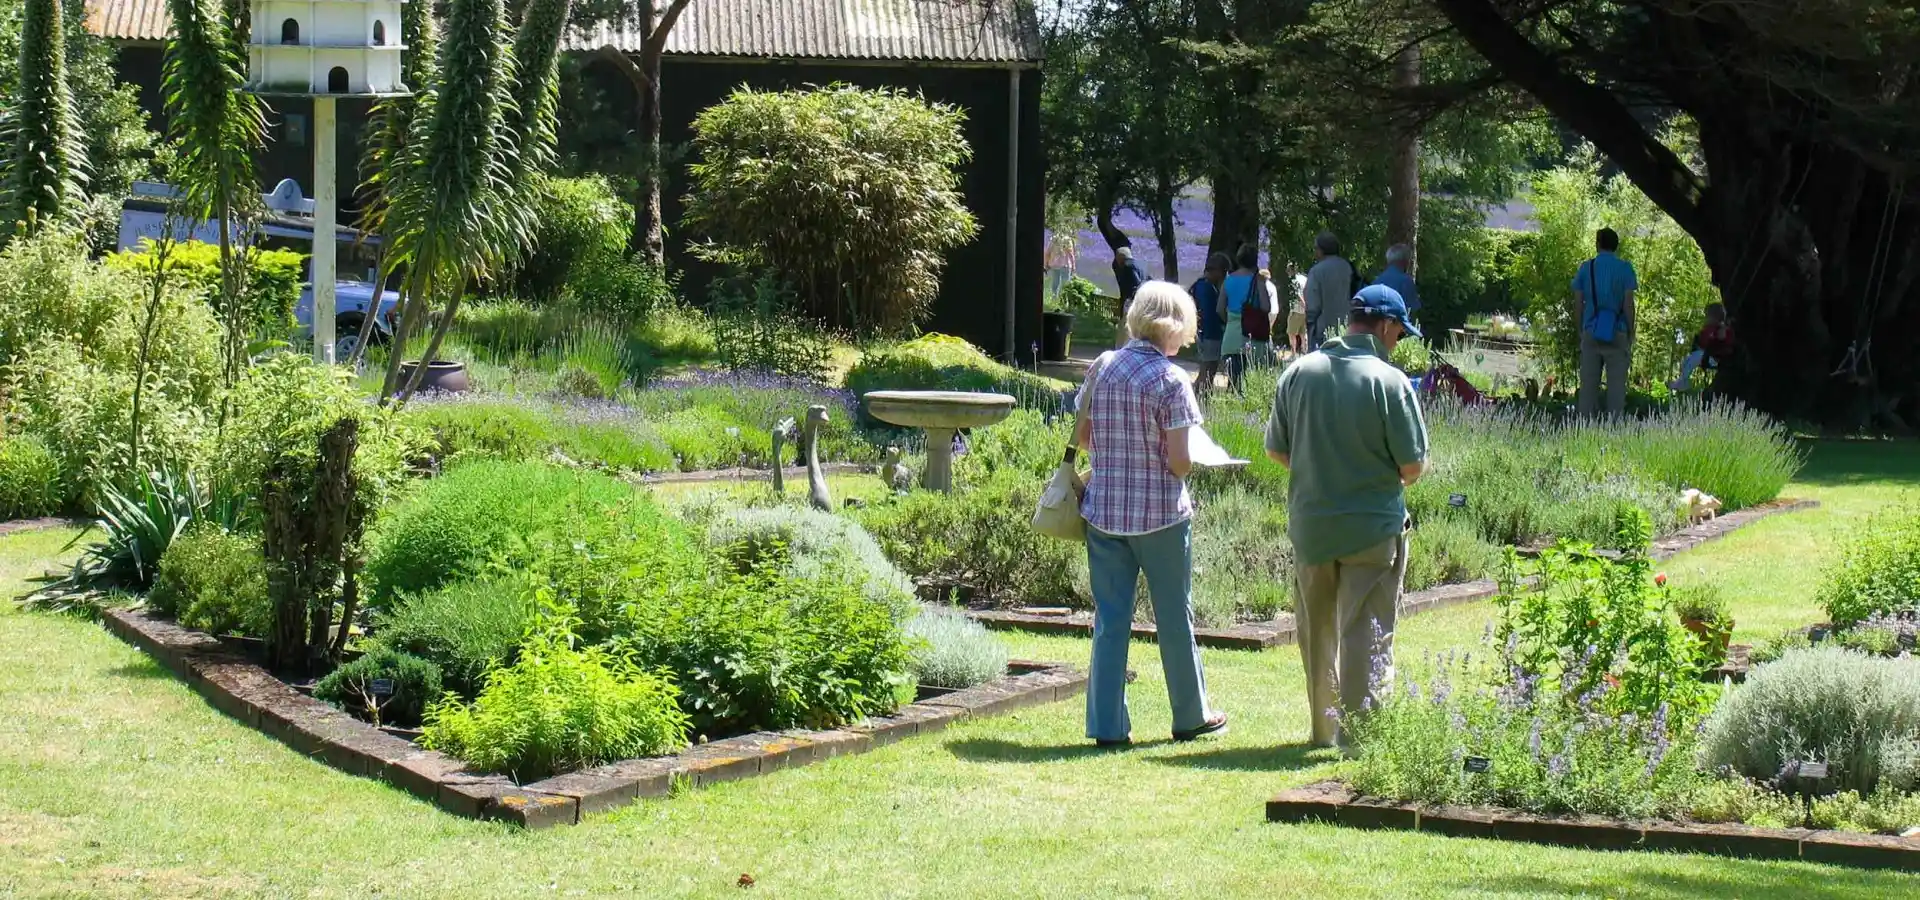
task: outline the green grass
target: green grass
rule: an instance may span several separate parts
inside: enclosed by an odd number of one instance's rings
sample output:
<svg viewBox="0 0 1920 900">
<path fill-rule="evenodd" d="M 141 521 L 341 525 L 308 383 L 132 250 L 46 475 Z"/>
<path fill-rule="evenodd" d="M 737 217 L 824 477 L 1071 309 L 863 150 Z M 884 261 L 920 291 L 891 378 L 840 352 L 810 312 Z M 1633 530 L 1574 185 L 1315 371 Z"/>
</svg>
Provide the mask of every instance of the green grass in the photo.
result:
<svg viewBox="0 0 1920 900">
<path fill-rule="evenodd" d="M 869 754 L 628 807 L 577 827 L 528 834 L 448 816 L 391 788 L 333 771 L 222 715 L 144 657 L 88 622 L 0 607 L 0 897 L 717 897 L 744 896 L 735 880 L 751 872 L 754 897 L 1379 897 L 1886 898 L 1913 895 L 1915 877 L 1813 866 L 1640 853 L 1595 853 L 1418 835 L 1264 824 L 1262 802 L 1278 790 L 1328 776 L 1337 764 L 1301 748 L 1306 722 L 1296 653 L 1205 652 L 1215 703 L 1233 715 L 1233 731 L 1222 740 L 1173 746 L 1159 668 L 1150 644 L 1133 647 L 1135 737 L 1151 743 L 1124 754 L 1098 753 L 1082 739 L 1081 705 L 1076 701 L 960 726 Z M 1745 638 L 1818 617 L 1812 587 L 1849 526 L 1920 483 L 1920 446 L 1846 443 L 1821 447 L 1788 495 L 1822 499 L 1825 509 L 1776 518 L 1668 563 L 1675 576 L 1708 575 L 1725 586 Z M 1402 628 L 1403 654 L 1476 642 L 1492 610 L 1479 604 L 1412 619 Z M 0 537 L 0 586 L 13 590 L 61 548 L 71 531 Z M 1009 636 L 1015 656 L 1086 662 L 1084 640 Z"/>
</svg>

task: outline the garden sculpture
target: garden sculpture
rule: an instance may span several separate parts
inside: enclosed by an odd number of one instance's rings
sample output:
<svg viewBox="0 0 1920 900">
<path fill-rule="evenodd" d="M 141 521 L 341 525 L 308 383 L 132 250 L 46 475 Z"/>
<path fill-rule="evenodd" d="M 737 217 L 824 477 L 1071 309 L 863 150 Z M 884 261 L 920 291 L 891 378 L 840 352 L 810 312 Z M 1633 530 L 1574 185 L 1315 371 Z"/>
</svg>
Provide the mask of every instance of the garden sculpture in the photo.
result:
<svg viewBox="0 0 1920 900">
<path fill-rule="evenodd" d="M 784 495 L 784 446 L 787 441 L 793 440 L 795 432 L 795 418 L 787 417 L 774 426 L 771 433 L 772 447 L 772 485 L 776 495 Z"/>
<path fill-rule="evenodd" d="M 1688 522 L 1693 523 L 1715 519 L 1723 504 L 1717 498 L 1696 489 L 1690 488 L 1682 492 L 1682 502 L 1686 509 Z"/>
<path fill-rule="evenodd" d="M 827 407 L 820 405 L 808 407 L 801 439 L 806 461 L 806 468 L 809 485 L 809 502 L 816 509 L 831 513 L 833 507 L 819 459 L 817 444 L 820 429 L 828 420 Z"/>
<path fill-rule="evenodd" d="M 891 491 L 898 493 L 907 493 L 911 488 L 914 477 L 912 470 L 902 462 L 903 452 L 899 446 L 888 446 L 878 472 Z"/>
</svg>

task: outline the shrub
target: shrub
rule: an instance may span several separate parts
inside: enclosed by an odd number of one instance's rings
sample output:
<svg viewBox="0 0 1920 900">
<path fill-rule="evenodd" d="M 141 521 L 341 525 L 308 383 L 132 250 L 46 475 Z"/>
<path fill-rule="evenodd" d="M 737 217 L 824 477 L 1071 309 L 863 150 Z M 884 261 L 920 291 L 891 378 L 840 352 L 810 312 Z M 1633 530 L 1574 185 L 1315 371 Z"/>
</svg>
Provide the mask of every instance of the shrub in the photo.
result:
<svg viewBox="0 0 1920 900">
<path fill-rule="evenodd" d="M 0 396 L 7 397 L 9 417 L 17 429 L 41 437 L 85 501 L 91 501 L 102 483 L 125 483 L 134 475 L 130 406 L 149 292 L 136 275 L 90 262 L 80 237 L 50 229 L 39 236 L 10 243 L 0 259 Z M 219 327 L 206 306 L 183 289 L 167 293 L 157 311 L 148 358 L 139 454 L 142 467 L 196 464 L 204 453 L 207 414 L 220 382 Z"/>
<path fill-rule="evenodd" d="M 406 407 L 403 418 L 429 432 L 436 455 L 447 465 L 475 457 L 490 457 L 508 460 L 546 460 L 557 454 L 582 465 L 624 471 L 657 471 L 674 469 L 673 452 L 653 427 L 620 404 L 580 400 L 568 401 L 523 397 L 453 397 L 417 398 Z"/>
<path fill-rule="evenodd" d="M 658 382 L 628 397 L 624 415 L 659 423 L 675 412 L 701 408 L 740 427 L 739 439 L 753 464 L 765 465 L 769 463 L 771 429 L 785 418 L 801 419 L 809 405 L 823 405 L 829 408 L 829 419 L 820 432 L 820 454 L 823 461 L 873 462 L 878 460 L 877 450 L 855 426 L 856 404 L 851 392 L 827 388 L 819 383 L 762 373 L 705 371 Z M 798 453 L 790 441 L 787 452 Z"/>
<path fill-rule="evenodd" d="M 797 303 L 791 291 L 768 274 L 750 280 L 744 276 L 716 280 L 711 289 L 713 315 L 711 321 L 715 351 L 720 363 L 730 369 L 771 373 L 786 377 L 823 381 L 828 377 L 834 344 L 816 323 L 796 314 Z"/>
<path fill-rule="evenodd" d="M 353 390 L 351 373 L 292 355 L 282 355 L 251 367 L 232 393 L 233 411 L 222 434 L 215 459 L 216 484 L 253 499 L 251 507 L 262 524 L 275 626 L 269 640 L 270 662 L 279 667 L 310 666 L 327 652 L 318 642 L 333 628 L 334 605 L 343 599 L 346 574 L 361 569 L 365 531 L 404 483 L 421 444 L 419 434 L 399 421 L 392 410 L 368 403 Z"/>
<path fill-rule="evenodd" d="M 658 755 L 679 749 L 686 744 L 687 717 L 678 709 L 678 691 L 666 676 L 640 668 L 631 658 L 596 647 L 577 647 L 571 621 L 557 609 L 527 638 L 514 665 L 491 671 L 477 700 L 471 706 L 451 697 L 434 704 L 426 712 L 422 745 L 452 755 L 481 770 L 508 773 L 521 782 L 613 760 Z"/>
<path fill-rule="evenodd" d="M 1191 540 L 1193 562 L 1192 607 L 1196 622 L 1207 626 L 1228 627 L 1243 619 L 1269 621 L 1292 606 L 1294 558 L 1287 534 L 1286 508 L 1241 487 L 1231 487 L 1204 498 L 1194 517 Z M 1148 618 L 1152 605 L 1144 590 L 1138 595 L 1139 618 Z"/>
<path fill-rule="evenodd" d="M 905 621 L 917 611 L 913 582 L 886 558 L 878 543 L 858 523 L 846 518 L 795 504 L 772 507 L 737 509 L 718 514 L 707 526 L 708 542 L 743 572 L 771 561 L 798 578 L 820 578 L 835 574 L 852 575 L 868 598 L 893 610 L 897 621 Z"/>
<path fill-rule="evenodd" d="M 1730 625 L 1732 621 L 1730 605 L 1716 586 L 1709 584 L 1693 584 L 1673 588 L 1671 592 L 1672 606 L 1676 616 L 1682 620 L 1694 620 L 1715 625 Z"/>
<path fill-rule="evenodd" d="M 184 626 L 214 634 L 236 633 L 263 638 L 272 632 L 272 611 L 268 601 L 266 567 L 258 535 L 229 532 L 209 523 L 190 527 L 167 547 L 159 562 L 158 573 L 146 602 L 157 613 L 174 617 Z"/>
<path fill-rule="evenodd" d="M 1025 476 L 1003 475 L 978 484 L 966 485 L 952 494 L 919 491 L 858 511 L 854 517 L 874 536 L 889 558 L 907 574 L 923 583 L 968 585 L 984 597 L 1013 604 L 1086 606 L 1084 588 L 1085 552 L 1082 546 L 1042 536 L 1031 527 L 1030 519 L 1043 483 Z"/>
<path fill-rule="evenodd" d="M 106 592 L 118 590 L 144 590 L 154 582 L 164 555 L 177 538 L 212 506 L 210 495 L 193 476 L 162 471 L 141 475 L 126 491 L 110 486 L 103 488 L 100 501 L 102 539 L 89 544 L 65 576 L 54 579 L 25 599 L 29 604 L 51 609 L 75 609 L 89 606 Z"/>
<path fill-rule="evenodd" d="M 1615 706 L 1605 681 L 1590 689 L 1556 679 L 1526 679 L 1490 689 L 1485 685 L 1497 679 L 1484 655 L 1479 663 L 1449 653 L 1425 683 L 1404 672 L 1381 689 L 1381 706 L 1347 716 L 1346 731 L 1360 752 L 1348 782 L 1366 795 L 1424 803 L 1508 806 L 1543 813 L 1586 813 L 1639 819 L 1690 810 L 1704 780 L 1693 768 L 1694 730 L 1671 720 L 1665 706 L 1648 715 L 1601 712 Z M 1467 773 L 1463 763 L 1468 756 L 1488 759 L 1492 766 L 1484 773 Z"/>
<path fill-rule="evenodd" d="M 71 498 L 66 478 L 59 461 L 40 438 L 30 435 L 20 435 L 11 437 L 0 436 L 0 520 L 49 516 L 66 509 Z"/>
<path fill-rule="evenodd" d="M 570 287 L 583 283 L 593 269 L 623 260 L 633 219 L 633 208 L 614 194 L 612 187 L 603 177 L 563 178 L 536 176 L 529 192 L 535 226 L 529 240 L 533 249 L 521 257 L 505 279 L 514 295 L 533 302 L 550 303 L 559 301 Z"/>
<path fill-rule="evenodd" d="M 911 666 L 914 678 L 918 685 L 958 689 L 966 688 L 998 679 L 1007 672 L 1008 652 L 1003 642 L 978 623 L 957 612 L 937 607 L 924 607 L 918 615 L 907 622 L 905 632 L 907 639 L 914 643 Z"/>
<path fill-rule="evenodd" d="M 834 328 L 862 333 L 907 333 L 923 319 L 939 289 L 944 252 L 969 240 L 978 229 L 960 194 L 957 170 L 971 156 L 962 133 L 963 112 L 895 90 L 869 90 L 837 85 L 804 91 L 764 92 L 743 88 L 697 116 L 686 224 L 710 240 L 695 251 L 708 259 L 748 268 L 767 267 L 797 288 L 805 312 Z"/>
<path fill-rule="evenodd" d="M 423 487 L 392 509 L 378 535 L 366 572 L 376 586 L 376 597 L 428 590 L 457 579 L 473 576 L 497 553 L 506 549 L 512 541 L 561 527 L 585 512 L 612 508 L 635 497 L 633 487 L 608 476 L 562 468 L 538 462 L 479 460 L 460 466 Z"/>
<path fill-rule="evenodd" d="M 477 694 L 487 669 L 494 665 L 511 665 L 516 658 L 519 644 L 540 610 L 520 580 L 504 577 L 455 581 L 433 590 L 400 599 L 392 608 L 375 616 L 373 646 L 425 659 L 439 666 L 447 688 L 470 697 Z"/>
<path fill-rule="evenodd" d="M 1487 541 L 1463 518 L 1444 517 L 1418 522 L 1409 537 L 1409 557 L 1404 584 L 1407 591 L 1423 590 L 1437 585 L 1462 583 L 1487 577 L 1498 569 L 1502 552 Z"/>
<path fill-rule="evenodd" d="M 627 603 L 630 631 L 619 643 L 633 650 L 635 660 L 673 672 L 696 732 L 713 737 L 758 730 L 831 727 L 893 710 L 908 693 L 909 649 L 889 606 L 869 600 L 846 572 L 831 571 L 823 578 L 801 578 L 785 574 L 776 566 L 761 566 L 745 574 L 718 578 L 696 590 L 681 591 L 667 603 Z"/>
<path fill-rule="evenodd" d="M 1778 661 L 1753 669 L 1745 683 L 1726 696 L 1706 723 L 1702 744 L 1702 761 L 1710 767 L 1726 766 L 1751 779 L 1771 780 L 1791 761 L 1819 761 L 1830 765 L 1830 785 L 1866 796 L 1882 785 L 1906 792 L 1920 785 L 1920 660 L 1880 659 L 1834 647 L 1787 651 Z"/>
<path fill-rule="evenodd" d="M 1624 548 L 1617 560 L 1591 553 L 1591 548 L 1562 541 L 1542 553 L 1537 563 L 1523 564 L 1510 548 L 1495 601 L 1500 611 L 1498 635 L 1508 642 L 1516 671 L 1529 678 L 1566 681 L 1569 696 L 1581 696 L 1613 684 L 1608 694 L 1616 709 L 1648 713 L 1669 707 L 1684 722 L 1704 713 L 1711 696 L 1698 678 L 1705 665 L 1699 641 L 1672 615 L 1670 595 L 1655 585 L 1647 552 L 1650 529 L 1643 513 L 1624 509 L 1616 525 L 1617 544 Z"/>
<path fill-rule="evenodd" d="M 1841 558 L 1826 572 L 1818 599 L 1835 625 L 1846 626 L 1873 617 L 1920 606 L 1920 507 L 1909 507 L 1881 514 L 1857 531 L 1845 544 Z"/>
<path fill-rule="evenodd" d="M 996 362 L 964 339 L 938 334 L 930 334 L 864 354 L 846 375 L 846 387 L 857 397 L 876 390 L 939 390 L 1007 393 L 1014 396 L 1022 406 L 1051 412 L 1060 408 L 1066 384 Z"/>
<path fill-rule="evenodd" d="M 255 249 L 245 250 L 250 255 L 246 289 L 241 299 L 242 307 L 260 335 L 283 337 L 295 324 L 294 312 L 306 281 L 306 255 L 292 251 Z M 219 246 L 198 241 L 180 241 L 168 250 L 168 276 L 203 300 L 216 315 L 222 300 Z M 152 272 L 155 261 L 151 243 L 143 240 L 138 249 L 109 254 L 104 261 L 109 269 L 141 274 L 143 278 Z"/>
<path fill-rule="evenodd" d="M 1017 409 L 999 424 L 972 431 L 967 438 L 967 452 L 954 459 L 954 477 L 963 482 L 983 481 L 1003 472 L 1017 473 L 1025 477 L 1043 480 L 1049 478 L 1061 461 L 1063 453 L 1072 437 L 1073 421 L 1065 416 L 1050 419 L 1038 411 Z"/>
<path fill-rule="evenodd" d="M 361 714 L 378 724 L 412 726 L 421 723 L 428 704 L 440 699 L 442 694 L 442 674 L 438 665 L 414 656 L 375 645 L 360 657 L 337 668 L 314 685 L 315 698 Z"/>
<path fill-rule="evenodd" d="M 655 351 L 666 349 L 670 355 L 689 360 L 704 359 L 712 355 L 713 347 L 698 340 L 659 345 L 657 320 L 664 316 L 671 316 L 680 303 L 676 277 L 632 254 L 603 258 L 597 263 L 575 271 L 568 286 L 572 303 L 585 312 L 633 327 L 636 342 Z"/>
</svg>

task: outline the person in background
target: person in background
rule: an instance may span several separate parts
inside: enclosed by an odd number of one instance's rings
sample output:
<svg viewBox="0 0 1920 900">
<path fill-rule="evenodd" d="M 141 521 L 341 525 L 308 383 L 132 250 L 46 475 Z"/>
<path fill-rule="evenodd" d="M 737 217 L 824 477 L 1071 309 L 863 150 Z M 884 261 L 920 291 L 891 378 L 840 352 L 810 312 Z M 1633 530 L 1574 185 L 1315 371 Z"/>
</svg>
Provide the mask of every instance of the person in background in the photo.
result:
<svg viewBox="0 0 1920 900">
<path fill-rule="evenodd" d="M 1632 264 L 1618 256 L 1619 235 L 1609 227 L 1596 232 L 1596 256 L 1580 265 L 1572 282 L 1575 321 L 1580 323 L 1580 356 L 1577 407 L 1580 416 L 1590 417 L 1596 410 L 1600 380 L 1604 370 L 1606 385 L 1606 411 L 1610 416 L 1624 413 L 1627 380 L 1634 341 L 1635 297 L 1638 279 Z"/>
<path fill-rule="evenodd" d="M 1342 248 L 1339 239 L 1330 232 L 1321 232 L 1315 240 L 1315 263 L 1309 270 L 1305 291 L 1306 337 L 1304 352 L 1311 352 L 1319 347 L 1328 337 L 1342 328 L 1353 296 L 1356 269 L 1340 255 Z"/>
<path fill-rule="evenodd" d="M 1199 322 L 1197 348 L 1200 370 L 1196 379 L 1197 391 L 1204 393 L 1213 388 L 1222 361 L 1222 342 L 1226 325 L 1221 306 L 1221 290 L 1232 264 L 1227 254 L 1215 252 L 1209 257 L 1203 277 L 1195 282 L 1190 292 L 1198 313 Z"/>
<path fill-rule="evenodd" d="M 1141 286 L 1150 279 L 1142 264 L 1135 260 L 1130 246 L 1122 246 L 1116 249 L 1112 265 L 1119 293 L 1120 305 L 1118 320 L 1122 322 L 1126 321 L 1126 310 Z M 1126 340 L 1126 333 L 1124 329 L 1119 329 L 1116 338 L 1116 345 L 1124 344 Z"/>
<path fill-rule="evenodd" d="M 1183 741 L 1226 730 L 1227 717 L 1210 709 L 1200 655 L 1193 633 L 1190 599 L 1192 576 L 1191 520 L 1194 506 L 1185 481 L 1192 467 L 1188 431 L 1202 422 L 1201 409 L 1185 373 L 1169 358 L 1195 339 L 1198 318 L 1192 299 L 1175 284 L 1146 282 L 1128 309 L 1126 328 L 1131 341 L 1094 361 L 1081 391 L 1073 445 L 1090 451 L 1092 464 L 1081 509 L 1088 524 L 1087 551 L 1095 614 L 1086 710 L 1086 735 L 1102 747 L 1126 746 L 1132 741 L 1126 694 L 1126 662 L 1131 640 L 1137 581 L 1144 572 L 1153 608 L 1159 651 L 1172 710 L 1172 739 Z"/>
<path fill-rule="evenodd" d="M 1053 301 L 1072 279 L 1077 261 L 1077 248 L 1075 235 L 1067 231 L 1059 231 L 1051 234 L 1047 245 L 1046 264 L 1048 268 L 1047 299 Z"/>
<path fill-rule="evenodd" d="M 1705 323 L 1694 339 L 1691 351 L 1683 360 L 1680 377 L 1669 385 L 1670 389 L 1683 392 L 1689 390 L 1693 372 L 1702 365 L 1709 370 L 1715 370 L 1732 355 L 1734 343 L 1734 335 L 1723 304 L 1716 302 L 1705 307 Z"/>
<path fill-rule="evenodd" d="M 1296 265 L 1290 262 L 1288 267 L 1291 295 L 1287 323 L 1287 332 L 1289 347 L 1295 355 L 1304 353 L 1306 326 L 1306 295 L 1307 275 L 1298 271 Z"/>
<path fill-rule="evenodd" d="M 1415 280 L 1409 271 L 1412 254 L 1409 246 L 1405 244 L 1393 244 L 1385 253 L 1386 268 L 1376 279 L 1374 283 L 1392 288 L 1401 295 L 1410 316 L 1416 317 L 1421 305 Z"/>
<path fill-rule="evenodd" d="M 1220 312 L 1226 324 L 1222 347 L 1222 355 L 1232 389 L 1238 391 L 1243 390 L 1249 336 L 1245 326 L 1245 308 L 1251 296 L 1258 301 L 1264 294 L 1255 295 L 1253 291 L 1259 275 L 1257 246 L 1243 243 L 1237 250 L 1235 256 L 1236 268 L 1223 282 L 1219 304 Z M 1271 339 L 1269 333 L 1261 339 Z"/>
<path fill-rule="evenodd" d="M 1296 557 L 1295 621 L 1306 674 L 1312 740 L 1316 745 L 1351 750 L 1339 718 L 1377 704 L 1375 672 L 1376 656 L 1383 675 L 1389 677 L 1396 616 L 1408 555 L 1405 490 L 1425 473 L 1429 438 L 1415 391 L 1405 374 L 1388 361 L 1401 336 L 1420 336 L 1397 292 L 1383 285 L 1364 287 L 1351 301 L 1348 331 L 1288 367 L 1279 379 L 1265 442 L 1268 457 L 1290 470 L 1287 527 Z"/>
<path fill-rule="evenodd" d="M 1269 366 L 1277 364 L 1272 337 L 1273 328 L 1279 318 L 1281 308 L 1279 291 L 1273 280 L 1269 269 L 1261 268 L 1258 272 L 1258 281 L 1263 287 L 1262 294 L 1265 332 L 1259 340 L 1249 338 L 1246 354 L 1249 364 Z"/>
</svg>

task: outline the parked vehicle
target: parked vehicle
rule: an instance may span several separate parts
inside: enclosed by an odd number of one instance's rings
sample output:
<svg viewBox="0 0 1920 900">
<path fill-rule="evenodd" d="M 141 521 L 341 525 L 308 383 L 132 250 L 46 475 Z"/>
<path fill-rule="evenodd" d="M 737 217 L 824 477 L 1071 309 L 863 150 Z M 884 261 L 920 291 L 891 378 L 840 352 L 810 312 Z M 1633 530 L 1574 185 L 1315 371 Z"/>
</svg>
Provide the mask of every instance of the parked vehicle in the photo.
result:
<svg viewBox="0 0 1920 900">
<path fill-rule="evenodd" d="M 381 289 L 376 311 L 374 277 L 380 238 L 349 227 L 338 227 L 336 238 L 337 272 L 367 272 L 366 279 L 337 278 L 335 290 L 335 355 L 343 359 L 354 353 L 366 315 L 375 315 L 371 341 L 382 344 L 391 336 L 397 317 L 398 293 Z M 309 254 L 308 280 L 294 309 L 299 336 L 311 341 L 313 318 L 313 296 L 310 255 L 314 238 L 313 201 L 302 196 L 298 184 L 288 179 L 262 198 L 269 212 L 257 229 L 256 239 L 262 247 L 291 249 Z M 143 240 L 159 237 L 166 228 L 167 202 L 178 193 L 172 186 L 155 182 L 135 182 L 133 196 L 124 202 L 118 244 L 121 250 L 135 250 Z M 211 221 L 191 224 L 177 223 L 172 231 L 175 239 L 213 243 L 219 239 L 219 226 Z"/>
</svg>

